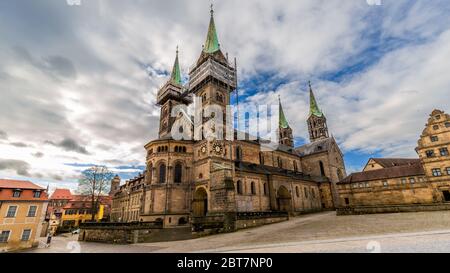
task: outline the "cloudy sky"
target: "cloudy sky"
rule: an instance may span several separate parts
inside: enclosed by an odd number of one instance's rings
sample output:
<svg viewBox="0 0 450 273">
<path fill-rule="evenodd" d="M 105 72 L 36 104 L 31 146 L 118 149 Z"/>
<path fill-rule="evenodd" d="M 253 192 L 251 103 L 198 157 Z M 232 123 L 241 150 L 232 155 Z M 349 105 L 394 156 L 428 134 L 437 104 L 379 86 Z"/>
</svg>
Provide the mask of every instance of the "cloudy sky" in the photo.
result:
<svg viewBox="0 0 450 273">
<path fill-rule="evenodd" d="M 208 26 L 210 1 L 202 0 L 179 1 L 133 0 L 80 0 L 80 5 L 69 5 L 75 0 L 3 0 L 0 4 L 0 178 L 30 179 L 44 186 L 75 188 L 79 172 L 92 164 L 105 164 L 126 179 L 142 171 L 145 158 L 144 144 L 157 136 L 159 110 L 155 103 L 156 90 L 165 82 L 173 63 L 176 45 L 180 46 L 180 61 L 185 79 L 189 68 L 199 56 Z M 416 142 L 431 111 L 436 107 L 449 113 L 450 75 L 450 4 L 449 0 L 419 1 L 381 0 L 381 5 L 369 5 L 366 0 L 316 0 L 268 1 L 215 0 L 216 25 L 222 50 L 238 60 L 241 101 L 274 104 L 280 94 L 286 115 L 296 137 L 297 146 L 307 142 L 306 120 L 308 113 L 307 81 L 311 80 L 320 106 L 327 116 L 330 129 L 345 153 L 348 171 L 359 170 L 368 158 L 373 156 L 398 157 L 414 157 Z"/>
</svg>

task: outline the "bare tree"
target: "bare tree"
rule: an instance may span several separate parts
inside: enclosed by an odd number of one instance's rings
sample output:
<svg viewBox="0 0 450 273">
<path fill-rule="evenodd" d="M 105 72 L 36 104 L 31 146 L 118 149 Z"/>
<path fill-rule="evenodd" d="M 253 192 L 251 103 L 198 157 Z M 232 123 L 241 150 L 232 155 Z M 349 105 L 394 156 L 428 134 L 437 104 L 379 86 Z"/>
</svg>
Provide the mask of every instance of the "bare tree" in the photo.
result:
<svg viewBox="0 0 450 273">
<path fill-rule="evenodd" d="M 106 166 L 94 166 L 90 168 L 83 171 L 81 177 L 79 181 L 78 189 L 81 194 L 90 196 L 91 200 L 91 220 L 94 221 L 98 208 L 101 196 L 105 195 L 109 192 L 110 188 L 110 182 L 113 177 L 113 173 L 109 171 Z"/>
</svg>

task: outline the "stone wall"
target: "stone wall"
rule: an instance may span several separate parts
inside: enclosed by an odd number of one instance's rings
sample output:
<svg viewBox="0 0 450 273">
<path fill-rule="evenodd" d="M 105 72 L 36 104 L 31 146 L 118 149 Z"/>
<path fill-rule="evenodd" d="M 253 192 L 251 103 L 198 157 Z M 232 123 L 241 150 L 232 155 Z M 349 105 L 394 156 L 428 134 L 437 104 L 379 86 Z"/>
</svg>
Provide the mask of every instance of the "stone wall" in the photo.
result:
<svg viewBox="0 0 450 273">
<path fill-rule="evenodd" d="M 337 215 L 356 215 L 363 214 L 386 213 L 390 213 L 409 212 L 432 211 L 446 210 L 450 210 L 450 203 L 438 203 L 436 204 L 421 204 L 413 205 L 415 204 L 407 205 L 408 204 L 402 205 L 390 205 L 370 206 L 346 207 L 336 208 Z"/>
<path fill-rule="evenodd" d="M 166 228 L 156 227 L 149 227 L 151 226 L 143 227 L 130 225 L 124 226 L 106 226 L 94 225 L 82 227 L 80 230 L 79 241 L 109 243 L 122 244 L 141 243 L 156 242 L 169 241 L 184 240 L 193 238 L 190 226 Z"/>
</svg>

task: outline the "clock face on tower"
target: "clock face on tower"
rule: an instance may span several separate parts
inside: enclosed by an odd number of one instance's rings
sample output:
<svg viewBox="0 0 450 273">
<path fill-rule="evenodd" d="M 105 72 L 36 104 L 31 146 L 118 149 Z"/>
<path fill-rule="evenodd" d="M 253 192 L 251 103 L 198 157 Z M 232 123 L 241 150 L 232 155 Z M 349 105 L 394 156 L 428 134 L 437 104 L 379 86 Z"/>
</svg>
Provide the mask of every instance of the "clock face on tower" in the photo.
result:
<svg viewBox="0 0 450 273">
<path fill-rule="evenodd" d="M 213 150 L 216 154 L 220 155 L 218 154 L 222 154 L 223 150 L 223 148 L 221 144 L 216 142 L 216 143 L 213 144 Z"/>
<path fill-rule="evenodd" d="M 201 148 L 201 152 L 204 153 L 206 153 L 207 148 L 205 147 L 207 146 L 202 146 Z"/>
</svg>

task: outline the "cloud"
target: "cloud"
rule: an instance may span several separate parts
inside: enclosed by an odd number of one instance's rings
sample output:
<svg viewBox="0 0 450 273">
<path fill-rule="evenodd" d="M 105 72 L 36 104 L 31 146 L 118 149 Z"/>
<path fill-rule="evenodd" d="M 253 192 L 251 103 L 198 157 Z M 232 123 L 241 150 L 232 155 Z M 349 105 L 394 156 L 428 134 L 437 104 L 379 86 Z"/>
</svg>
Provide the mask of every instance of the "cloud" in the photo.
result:
<svg viewBox="0 0 450 273">
<path fill-rule="evenodd" d="M 79 168 L 64 164 L 70 162 L 106 164 L 112 167 L 142 165 L 145 160 L 144 144 L 157 137 L 159 121 L 159 107 L 155 104 L 157 89 L 164 84 L 173 64 L 176 44 L 180 45 L 180 61 L 184 79 L 199 56 L 209 20 L 209 4 L 202 0 L 182 1 L 109 1 L 93 0 L 76 7 L 50 1 L 4 1 L 0 10 L 1 41 L 0 46 L 0 88 L 2 95 L 0 102 L 0 123 L 4 131 L 0 131 L 0 138 L 13 143 L 25 143 L 30 147 L 1 146 L 1 153 L 12 159 L 25 161 L 44 179 L 51 179 L 55 173 L 67 179 L 75 178 Z M 379 153 L 383 156 L 414 156 L 414 146 L 426 118 L 434 107 L 449 111 L 446 92 L 450 87 L 448 78 L 449 14 L 448 1 L 383 1 L 382 6 L 370 6 L 364 1 L 284 1 L 280 3 L 267 0 L 249 1 L 229 0 L 215 3 L 215 17 L 221 48 L 238 61 L 239 84 L 242 103 L 277 103 L 277 95 L 281 94 L 285 113 L 299 144 L 307 141 L 308 96 L 306 84 L 311 78 L 319 104 L 327 116 L 330 130 L 346 152 L 359 151 L 364 154 Z M 53 140 L 42 148 L 47 164 L 43 163 L 35 148 L 47 140 Z"/>
<path fill-rule="evenodd" d="M 32 155 L 37 158 L 42 158 L 44 155 L 44 153 L 40 152 L 35 152 L 37 153 L 33 153 Z"/>
<path fill-rule="evenodd" d="M 29 173 L 30 165 L 26 162 L 21 160 L 1 159 L 0 160 L 0 170 L 10 170 L 14 171 L 19 175 L 24 176 L 28 176 L 31 174 Z"/>
<path fill-rule="evenodd" d="M 21 142 L 13 142 L 9 143 L 10 145 L 21 148 L 29 147 L 29 145 L 25 143 Z"/>
<path fill-rule="evenodd" d="M 8 139 L 8 136 L 6 132 L 1 130 L 0 131 L 0 139 Z"/>
<path fill-rule="evenodd" d="M 63 140 L 57 143 L 55 143 L 52 141 L 45 141 L 46 144 L 48 144 L 62 148 L 65 151 L 71 151 L 83 154 L 89 154 L 89 153 L 84 146 L 81 146 L 76 140 L 69 138 L 64 138 Z"/>
</svg>

